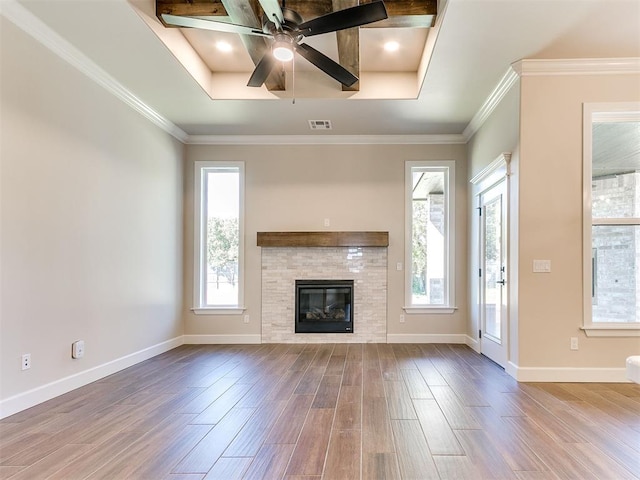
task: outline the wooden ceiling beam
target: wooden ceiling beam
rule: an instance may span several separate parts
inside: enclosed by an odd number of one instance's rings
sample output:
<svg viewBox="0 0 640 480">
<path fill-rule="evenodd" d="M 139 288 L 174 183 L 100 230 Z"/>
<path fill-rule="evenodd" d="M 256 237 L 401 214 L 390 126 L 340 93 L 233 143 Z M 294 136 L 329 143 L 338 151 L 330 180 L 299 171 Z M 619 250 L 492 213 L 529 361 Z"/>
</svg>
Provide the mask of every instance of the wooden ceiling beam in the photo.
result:
<svg viewBox="0 0 640 480">
<path fill-rule="evenodd" d="M 437 0 L 424 0 L 420 1 L 404 0 L 386 0 L 385 5 L 390 18 L 391 16 L 426 15 L 436 15 L 437 11 Z"/>
<path fill-rule="evenodd" d="M 159 16 L 163 13 L 190 16 L 229 16 L 222 0 L 156 0 L 156 15 Z M 393 17 L 421 17 L 425 18 L 435 16 L 437 12 L 437 5 L 436 0 L 423 0 L 419 1 L 409 0 L 385 0 L 385 5 L 390 18 L 382 23 L 388 22 L 393 24 L 395 21 Z M 286 0 L 286 6 L 300 14 L 305 21 L 334 11 L 333 0 Z M 257 16 L 261 18 L 262 11 L 257 0 L 246 0 L 252 7 Z M 405 18 L 404 23 L 408 23 Z"/>
<path fill-rule="evenodd" d="M 359 53 L 359 28 L 351 28 L 336 32 L 339 61 L 340 65 L 359 78 L 360 74 L 360 69 L 359 62 L 360 58 Z M 333 11 L 343 10 L 358 5 L 358 0 L 332 0 L 332 7 Z M 342 85 L 342 91 L 359 91 L 359 80 L 352 85 L 348 86 Z"/>
<path fill-rule="evenodd" d="M 193 0 L 189 1 L 183 0 L 156 0 L 156 16 L 160 19 L 162 14 L 169 14 L 181 16 L 228 16 L 228 15 L 221 0 Z"/>
<path fill-rule="evenodd" d="M 221 0 L 232 23 L 243 25 L 260 29 L 262 27 L 262 23 L 256 12 L 255 7 L 250 0 Z M 252 35 L 240 35 L 241 39 L 247 50 L 254 64 L 257 65 L 258 63 L 269 50 L 270 46 L 266 38 Z M 265 82 L 265 85 L 269 91 L 284 91 L 286 86 L 284 70 L 278 66 L 271 73 Z"/>
<path fill-rule="evenodd" d="M 434 24 L 437 12 L 437 0 L 409 1 L 411 0 L 386 0 L 385 4 L 389 17 L 385 20 L 365 26 L 367 28 L 388 28 L 392 27 L 397 28 L 430 28 Z"/>
</svg>

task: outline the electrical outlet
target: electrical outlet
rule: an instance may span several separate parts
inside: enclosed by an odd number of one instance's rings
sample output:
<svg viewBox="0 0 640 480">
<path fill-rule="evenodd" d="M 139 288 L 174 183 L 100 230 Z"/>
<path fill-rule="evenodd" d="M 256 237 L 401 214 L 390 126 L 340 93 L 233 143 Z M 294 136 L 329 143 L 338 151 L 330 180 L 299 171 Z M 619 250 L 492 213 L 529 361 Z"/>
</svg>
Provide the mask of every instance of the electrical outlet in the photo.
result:
<svg viewBox="0 0 640 480">
<path fill-rule="evenodd" d="M 250 321 L 250 317 L 247 313 L 245 316 L 244 314 L 244 318 L 243 320 L 245 324 L 248 324 Z"/>
<path fill-rule="evenodd" d="M 578 338 L 576 337 L 570 337 L 570 349 L 573 350 L 578 350 Z"/>
<path fill-rule="evenodd" d="M 403 314 L 402 313 L 399 317 L 399 322 L 401 323 L 405 323 L 405 315 Z"/>
<path fill-rule="evenodd" d="M 78 340 L 80 341 L 73 342 L 72 345 L 72 358 L 77 359 L 82 358 L 84 355 L 85 349 L 85 345 L 83 340 Z"/>
<path fill-rule="evenodd" d="M 402 262 L 397 262 L 396 266 L 396 270 L 398 271 L 402 271 L 403 267 L 403 266 Z"/>
<path fill-rule="evenodd" d="M 21 368 L 22 370 L 26 370 L 31 368 L 31 356 L 28 352 L 27 354 L 23 354 L 21 358 Z"/>
<path fill-rule="evenodd" d="M 324 225 L 325 227 L 329 227 L 330 225 L 330 219 L 328 218 L 324 218 Z"/>
</svg>

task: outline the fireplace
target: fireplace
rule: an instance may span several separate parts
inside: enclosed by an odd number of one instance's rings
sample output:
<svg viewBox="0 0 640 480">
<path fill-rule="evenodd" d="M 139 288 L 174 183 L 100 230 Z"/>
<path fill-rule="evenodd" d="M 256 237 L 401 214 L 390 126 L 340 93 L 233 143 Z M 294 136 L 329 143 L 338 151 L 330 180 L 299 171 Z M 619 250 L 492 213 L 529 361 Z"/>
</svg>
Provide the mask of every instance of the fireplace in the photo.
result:
<svg viewBox="0 0 640 480">
<path fill-rule="evenodd" d="M 295 333 L 353 333 L 353 280 L 296 280 L 295 285 L 296 294 L 295 315 Z"/>
</svg>

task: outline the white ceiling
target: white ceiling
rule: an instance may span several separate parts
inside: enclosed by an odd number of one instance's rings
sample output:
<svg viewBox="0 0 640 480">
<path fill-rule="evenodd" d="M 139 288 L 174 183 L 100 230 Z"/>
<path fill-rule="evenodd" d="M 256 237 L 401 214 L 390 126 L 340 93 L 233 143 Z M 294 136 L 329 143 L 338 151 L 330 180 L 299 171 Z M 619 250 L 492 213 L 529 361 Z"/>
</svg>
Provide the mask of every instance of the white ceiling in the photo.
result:
<svg viewBox="0 0 640 480">
<path fill-rule="evenodd" d="M 439 5 L 438 28 L 431 29 L 425 50 L 434 48 L 416 99 L 364 99 L 357 96 L 326 99 L 297 97 L 294 104 L 289 90 L 281 99 L 262 90 L 254 99 L 212 99 L 159 39 L 139 12 L 149 11 L 151 0 L 46 0 L 0 0 L 3 15 L 17 23 L 37 24 L 38 29 L 47 31 L 45 42 L 60 36 L 59 48 L 79 51 L 100 72 L 125 89 L 155 115 L 190 135 L 408 135 L 460 135 L 508 71 L 511 64 L 522 59 L 640 58 L 640 0 L 450 0 Z M 333 80 L 310 69 L 301 68 L 296 72 L 296 89 L 312 88 L 317 92 L 336 90 Z M 225 74 L 244 89 L 248 59 L 242 51 L 226 68 L 238 72 Z M 307 120 L 332 120 L 333 131 L 312 133 Z M 363 70 L 379 68 L 370 54 L 363 53 Z M 389 84 L 397 73 L 391 72 L 379 82 Z M 416 65 L 414 52 L 414 58 L 399 61 Z M 389 68 L 401 70 L 409 67 L 397 65 Z M 174 28 L 170 35 L 183 35 Z M 368 79 L 363 72 L 360 83 Z M 425 41 L 421 40 L 410 40 L 413 44 Z"/>
</svg>

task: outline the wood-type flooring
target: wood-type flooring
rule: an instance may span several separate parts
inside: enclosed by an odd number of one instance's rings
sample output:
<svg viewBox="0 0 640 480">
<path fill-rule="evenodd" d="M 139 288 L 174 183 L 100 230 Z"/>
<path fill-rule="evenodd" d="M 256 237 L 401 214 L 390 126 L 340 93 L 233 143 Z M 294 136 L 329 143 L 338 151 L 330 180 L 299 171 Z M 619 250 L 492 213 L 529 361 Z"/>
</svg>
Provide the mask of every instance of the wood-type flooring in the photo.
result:
<svg viewBox="0 0 640 480">
<path fill-rule="evenodd" d="M 548 479 L 619 480 L 640 478 L 640 384 L 518 383 L 488 359 L 461 345 L 431 344 L 269 344 L 265 345 L 185 345 L 0 421 L 0 479 L 25 480 L 126 479 L 181 480 L 284 479 L 288 480 L 463 479 L 544 480 Z"/>
</svg>

